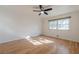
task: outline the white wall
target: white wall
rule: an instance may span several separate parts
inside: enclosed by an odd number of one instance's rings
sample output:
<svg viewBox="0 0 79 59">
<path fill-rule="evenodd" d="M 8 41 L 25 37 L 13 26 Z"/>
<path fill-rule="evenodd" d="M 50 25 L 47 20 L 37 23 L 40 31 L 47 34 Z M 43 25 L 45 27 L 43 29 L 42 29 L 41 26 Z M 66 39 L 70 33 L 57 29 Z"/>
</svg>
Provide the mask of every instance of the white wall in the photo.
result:
<svg viewBox="0 0 79 59">
<path fill-rule="evenodd" d="M 22 37 L 24 37 L 28 35 L 32 36 L 36 36 L 41 34 L 41 21 L 39 17 L 40 16 L 38 16 L 34 14 L 30 13 L 30 11 L 26 11 L 26 14 L 23 10 L 24 13 L 21 12 L 22 10 L 19 12 L 15 13 L 17 12 L 11 10 L 12 7 L 10 5 L 11 8 L 8 7 L 8 10 L 6 7 L 6 9 L 2 7 L 4 6 L 0 6 L 0 43 L 6 42 L 21 38 Z M 17 11 L 21 10 L 17 8 L 19 10 Z"/>
<path fill-rule="evenodd" d="M 73 12 L 65 14 L 52 17 L 49 17 L 45 18 L 47 17 L 42 18 L 43 22 L 43 30 L 42 28 L 43 32 L 44 35 L 56 37 L 58 34 L 59 36 L 59 37 L 64 39 L 76 41 L 79 41 L 79 11 L 75 11 L 77 12 Z M 48 27 L 48 20 L 59 18 L 66 17 L 67 16 L 71 16 L 72 18 L 70 20 L 70 30 L 67 31 L 63 30 L 59 30 L 61 31 L 57 30 L 49 30 Z"/>
</svg>

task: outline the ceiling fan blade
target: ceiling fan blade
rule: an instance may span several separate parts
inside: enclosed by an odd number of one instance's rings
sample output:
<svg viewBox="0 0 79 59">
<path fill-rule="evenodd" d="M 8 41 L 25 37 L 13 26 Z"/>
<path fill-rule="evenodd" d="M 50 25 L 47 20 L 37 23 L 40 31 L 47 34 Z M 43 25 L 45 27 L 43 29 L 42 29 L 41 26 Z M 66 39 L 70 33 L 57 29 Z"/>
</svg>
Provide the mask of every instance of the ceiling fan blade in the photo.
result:
<svg viewBox="0 0 79 59">
<path fill-rule="evenodd" d="M 41 14 L 42 13 L 37 14 L 40 16 Z"/>
<path fill-rule="evenodd" d="M 42 5 L 39 5 L 39 8 L 42 9 Z"/>
<path fill-rule="evenodd" d="M 32 10 L 35 12 L 42 12 L 39 10 Z"/>
<path fill-rule="evenodd" d="M 53 9 L 51 8 L 47 9 L 43 10 L 45 11 L 49 11 Z"/>
<path fill-rule="evenodd" d="M 46 13 L 45 11 L 44 14 L 48 15 L 47 11 Z"/>
</svg>

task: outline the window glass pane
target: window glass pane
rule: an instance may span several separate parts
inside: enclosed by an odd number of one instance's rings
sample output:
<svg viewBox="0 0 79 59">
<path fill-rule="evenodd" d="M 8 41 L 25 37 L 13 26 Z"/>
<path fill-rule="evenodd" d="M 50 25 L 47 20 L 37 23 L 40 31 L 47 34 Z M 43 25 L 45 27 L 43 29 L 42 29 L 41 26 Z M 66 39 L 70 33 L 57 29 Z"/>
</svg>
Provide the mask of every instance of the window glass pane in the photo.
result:
<svg viewBox="0 0 79 59">
<path fill-rule="evenodd" d="M 68 30 L 69 28 L 69 19 L 61 19 L 63 20 L 58 20 L 58 29 L 61 30 Z"/>
<path fill-rule="evenodd" d="M 69 19 L 71 18 L 65 18 L 63 19 L 55 20 L 49 21 L 49 29 L 53 29 L 64 30 L 69 30 Z"/>
<path fill-rule="evenodd" d="M 49 29 L 56 29 L 57 27 L 57 21 L 49 21 Z"/>
</svg>

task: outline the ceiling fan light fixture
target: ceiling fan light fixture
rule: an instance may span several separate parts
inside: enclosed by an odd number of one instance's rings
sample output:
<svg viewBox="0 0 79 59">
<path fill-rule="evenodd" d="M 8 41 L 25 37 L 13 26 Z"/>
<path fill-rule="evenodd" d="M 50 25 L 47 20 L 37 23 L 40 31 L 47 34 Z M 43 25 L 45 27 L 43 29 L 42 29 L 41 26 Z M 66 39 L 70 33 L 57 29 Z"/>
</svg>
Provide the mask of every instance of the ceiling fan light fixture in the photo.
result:
<svg viewBox="0 0 79 59">
<path fill-rule="evenodd" d="M 43 10 L 42 12 L 41 10 L 41 14 L 44 14 Z"/>
</svg>

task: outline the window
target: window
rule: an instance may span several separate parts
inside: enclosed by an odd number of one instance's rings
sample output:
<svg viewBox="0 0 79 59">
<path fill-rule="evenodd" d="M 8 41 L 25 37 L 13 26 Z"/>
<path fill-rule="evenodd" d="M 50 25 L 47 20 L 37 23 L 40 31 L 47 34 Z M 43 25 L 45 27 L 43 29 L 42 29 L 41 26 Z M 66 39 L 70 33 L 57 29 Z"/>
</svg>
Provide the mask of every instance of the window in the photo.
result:
<svg viewBox="0 0 79 59">
<path fill-rule="evenodd" d="M 57 21 L 50 21 L 49 24 L 49 29 L 57 29 Z"/>
<path fill-rule="evenodd" d="M 69 30 L 69 23 L 70 17 L 65 17 L 67 18 L 63 18 L 54 20 L 49 20 L 49 29 L 53 29 L 64 30 Z"/>
</svg>

